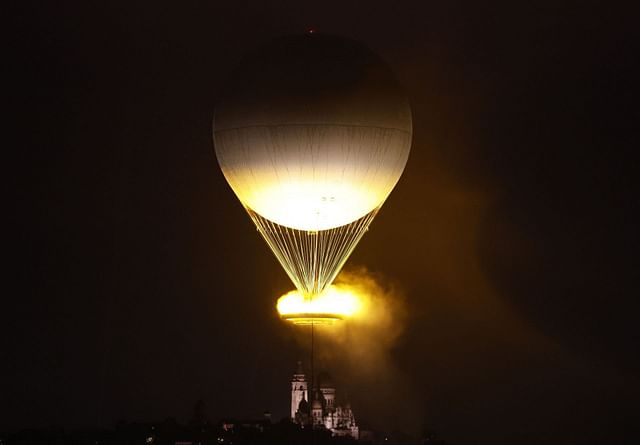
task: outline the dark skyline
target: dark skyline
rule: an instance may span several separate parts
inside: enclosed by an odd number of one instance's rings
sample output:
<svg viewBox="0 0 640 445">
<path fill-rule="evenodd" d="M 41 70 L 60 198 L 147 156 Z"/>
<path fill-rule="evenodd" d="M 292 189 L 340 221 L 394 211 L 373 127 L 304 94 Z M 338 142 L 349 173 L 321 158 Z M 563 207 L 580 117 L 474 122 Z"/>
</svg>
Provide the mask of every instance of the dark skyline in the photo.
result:
<svg viewBox="0 0 640 445">
<path fill-rule="evenodd" d="M 426 3 L 262 2 L 183 2 L 179 4 L 134 1 L 101 5 L 82 2 L 59 4 L 24 3 L 10 11 L 8 107 L 12 114 L 8 169 L 10 180 L 9 281 L 0 303 L 2 364 L 0 430 L 53 425 L 111 425 L 119 419 L 155 420 L 170 416 L 187 419 L 196 400 L 205 399 L 210 417 L 258 415 L 269 408 L 277 419 L 288 414 L 289 381 L 297 360 L 306 353 L 295 330 L 276 318 L 275 299 L 293 287 L 222 177 L 213 151 L 211 119 L 227 77 L 244 52 L 278 36 L 305 32 L 308 27 L 361 41 L 388 62 L 410 98 L 414 124 L 412 150 L 404 175 L 347 264 L 347 270 L 364 267 L 404 295 L 408 314 L 402 335 L 388 354 L 395 368 L 392 380 L 357 380 L 357 368 L 341 361 L 342 368 L 329 370 L 349 388 L 356 415 L 389 429 L 425 423 L 453 443 L 625 443 L 638 419 L 637 400 L 640 395 L 637 314 L 638 189 L 637 182 L 637 26 L 631 12 L 598 2 L 537 2 L 533 4 L 457 2 Z"/>
</svg>

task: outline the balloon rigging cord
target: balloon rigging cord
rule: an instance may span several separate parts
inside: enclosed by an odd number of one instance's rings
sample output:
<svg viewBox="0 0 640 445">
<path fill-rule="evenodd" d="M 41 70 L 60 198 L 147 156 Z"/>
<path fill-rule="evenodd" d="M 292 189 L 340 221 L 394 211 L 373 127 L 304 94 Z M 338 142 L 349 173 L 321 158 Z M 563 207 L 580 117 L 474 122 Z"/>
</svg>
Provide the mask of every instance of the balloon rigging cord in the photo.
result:
<svg viewBox="0 0 640 445">
<path fill-rule="evenodd" d="M 312 319 L 311 324 L 311 385 L 313 396 L 309 399 L 313 398 L 315 401 L 316 394 L 314 388 L 315 384 L 314 375 L 314 323 Z M 313 445 L 315 443 L 315 439 L 314 432 L 316 427 L 314 422 L 315 420 L 313 416 L 313 401 L 311 401 L 311 417 L 312 421 L 311 436 L 311 444 Z"/>
<path fill-rule="evenodd" d="M 299 291 L 310 296 L 318 295 L 333 281 L 362 237 L 366 232 L 371 222 L 376 215 L 380 207 L 378 207 L 364 216 L 348 224 L 327 230 L 311 231 L 295 229 L 277 224 L 265 218 L 248 208 L 246 209 L 261 234 Z"/>
</svg>

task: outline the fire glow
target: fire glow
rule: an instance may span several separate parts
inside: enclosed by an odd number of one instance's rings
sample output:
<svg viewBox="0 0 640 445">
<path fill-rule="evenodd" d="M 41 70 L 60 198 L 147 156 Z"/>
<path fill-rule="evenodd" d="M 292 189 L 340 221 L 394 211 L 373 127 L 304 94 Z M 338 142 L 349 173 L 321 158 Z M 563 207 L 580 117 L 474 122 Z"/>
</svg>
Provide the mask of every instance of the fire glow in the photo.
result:
<svg viewBox="0 0 640 445">
<path fill-rule="evenodd" d="M 362 310 L 363 304 L 362 299 L 354 292 L 337 285 L 330 285 L 325 291 L 318 295 L 312 297 L 304 295 L 296 290 L 290 292 L 279 298 L 277 304 L 277 309 L 282 319 L 301 325 L 320 324 L 332 324 L 337 321 L 346 319 L 351 317 Z"/>
</svg>

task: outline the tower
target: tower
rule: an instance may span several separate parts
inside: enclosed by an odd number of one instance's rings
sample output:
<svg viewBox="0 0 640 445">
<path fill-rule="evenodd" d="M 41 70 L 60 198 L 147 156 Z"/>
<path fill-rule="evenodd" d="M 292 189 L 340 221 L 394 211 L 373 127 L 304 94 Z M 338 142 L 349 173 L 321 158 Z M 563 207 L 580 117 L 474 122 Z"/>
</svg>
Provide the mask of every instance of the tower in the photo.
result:
<svg viewBox="0 0 640 445">
<path fill-rule="evenodd" d="M 325 403 L 325 410 L 331 413 L 335 411 L 335 386 L 329 374 L 325 372 L 321 372 L 318 376 L 318 386 L 323 398 Z"/>
<path fill-rule="evenodd" d="M 332 436 L 344 437 L 349 436 L 357 440 L 359 436 L 359 428 L 356 422 L 354 414 L 349 403 L 339 403 L 336 398 L 336 387 L 328 373 L 322 372 L 318 375 L 314 385 L 308 382 L 302 368 L 302 363 L 298 361 L 298 370 L 293 376 L 291 398 L 291 420 L 302 428 L 310 426 L 315 429 L 325 429 L 330 432 Z"/>
<path fill-rule="evenodd" d="M 298 365 L 296 373 L 293 376 L 291 383 L 291 417 L 292 421 L 295 421 L 297 411 L 301 401 L 304 400 L 309 400 L 308 393 L 308 384 L 306 377 L 302 368 L 302 362 L 298 360 Z"/>
<path fill-rule="evenodd" d="M 318 392 L 315 392 L 314 399 L 311 406 L 311 411 L 313 428 L 319 428 L 323 423 L 323 409 L 322 402 L 319 398 Z"/>
</svg>

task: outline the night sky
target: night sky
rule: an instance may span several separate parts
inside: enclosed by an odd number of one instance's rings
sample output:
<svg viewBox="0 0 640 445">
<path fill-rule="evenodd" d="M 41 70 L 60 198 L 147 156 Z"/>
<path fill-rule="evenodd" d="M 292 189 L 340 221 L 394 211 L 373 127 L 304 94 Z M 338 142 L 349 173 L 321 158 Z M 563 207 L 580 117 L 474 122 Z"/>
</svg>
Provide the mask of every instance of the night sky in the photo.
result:
<svg viewBox="0 0 640 445">
<path fill-rule="evenodd" d="M 346 266 L 352 270 L 363 267 L 403 295 L 406 312 L 402 335 L 387 352 L 394 374 L 358 382 L 355 366 L 328 370 L 349 390 L 356 416 L 381 429 L 430 427 L 454 443 L 633 443 L 631 429 L 639 422 L 640 364 L 638 325 L 638 186 L 637 15 L 604 2 L 350 2 L 342 0 L 311 3 L 296 1 L 201 2 L 23 2 L 4 16 L 11 22 L 3 66 L 9 77 L 4 84 L 10 136 L 3 145 L 11 205 L 4 211 L 7 270 L 0 302 L 0 431 L 42 426 L 110 426 L 119 420 L 144 421 L 174 416 L 186 422 L 197 399 L 204 399 L 211 421 L 224 416 L 257 417 L 268 408 L 277 420 L 289 412 L 289 381 L 297 360 L 306 357 L 303 334 L 277 319 L 275 299 L 293 287 L 220 173 L 213 149 L 211 118 L 228 76 L 245 52 L 277 36 L 303 33 L 309 27 L 361 41 L 387 61 L 406 90 L 413 109 L 414 139 L 406 172 Z"/>
</svg>

